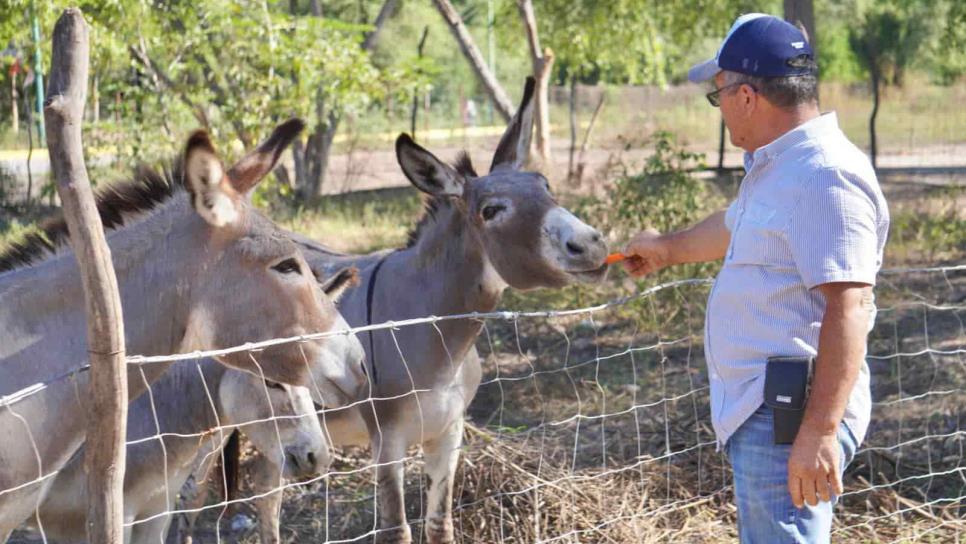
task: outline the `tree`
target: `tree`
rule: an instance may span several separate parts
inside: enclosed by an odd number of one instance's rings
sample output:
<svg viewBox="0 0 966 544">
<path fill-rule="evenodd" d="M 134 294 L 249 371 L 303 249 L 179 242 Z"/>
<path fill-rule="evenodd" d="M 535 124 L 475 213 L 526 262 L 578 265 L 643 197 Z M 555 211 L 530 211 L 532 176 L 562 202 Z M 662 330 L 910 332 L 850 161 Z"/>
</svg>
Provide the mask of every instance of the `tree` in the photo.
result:
<svg viewBox="0 0 966 544">
<path fill-rule="evenodd" d="M 289 182 L 310 199 L 321 192 L 329 155 L 338 123 L 345 116 L 364 111 L 395 87 L 392 72 L 381 70 L 371 62 L 368 50 L 377 43 L 380 30 L 393 11 L 398 0 L 383 0 L 374 24 L 355 24 L 333 19 L 320 19 L 321 2 L 305 2 L 306 13 L 299 12 L 299 2 L 276 3 L 258 0 L 145 3 L 138 0 L 80 0 L 92 26 L 91 64 L 95 85 L 91 95 L 96 98 L 102 92 L 111 97 L 105 108 L 114 112 L 114 124 L 95 131 L 87 145 L 117 145 L 117 156 L 142 161 L 168 155 L 187 130 L 200 124 L 221 139 L 249 146 L 262 137 L 264 129 L 293 114 L 309 120 L 312 128 L 307 141 L 296 148 L 296 179 Z M 24 44 L 28 37 L 21 25 L 30 0 L 14 0 L 0 7 L 0 38 L 19 36 Z M 58 3 L 37 2 L 43 35 L 48 35 Z"/>
<path fill-rule="evenodd" d="M 813 4 L 813 0 L 783 0 L 783 5 L 784 19 L 794 24 L 801 24 L 805 30 L 808 40 L 814 51 L 817 55 L 818 49 L 818 42 L 815 24 L 815 18 Z"/>
<path fill-rule="evenodd" d="M 926 36 L 927 28 L 918 9 L 898 6 L 887 2 L 880 2 L 866 11 L 859 19 L 859 24 L 850 29 L 849 42 L 860 62 L 869 74 L 873 100 L 873 105 L 869 120 L 870 156 L 873 167 L 877 165 L 878 148 L 877 143 L 876 124 L 883 87 L 889 85 L 901 85 L 905 72 L 918 56 Z"/>
<path fill-rule="evenodd" d="M 534 146 L 540 161 L 545 168 L 550 166 L 551 162 L 550 122 L 549 113 L 549 83 L 554 60 L 554 55 L 552 49 L 541 49 L 536 18 L 533 7 L 532 0 L 517 0 L 518 9 L 525 29 L 529 47 L 534 77 L 536 81 L 535 126 Z"/>
<path fill-rule="evenodd" d="M 494 105 L 495 109 L 505 122 L 509 123 L 514 111 L 514 107 L 503 88 L 487 64 L 460 16 L 449 0 L 433 0 L 435 6 L 449 27 L 452 34 L 475 74 Z"/>
</svg>

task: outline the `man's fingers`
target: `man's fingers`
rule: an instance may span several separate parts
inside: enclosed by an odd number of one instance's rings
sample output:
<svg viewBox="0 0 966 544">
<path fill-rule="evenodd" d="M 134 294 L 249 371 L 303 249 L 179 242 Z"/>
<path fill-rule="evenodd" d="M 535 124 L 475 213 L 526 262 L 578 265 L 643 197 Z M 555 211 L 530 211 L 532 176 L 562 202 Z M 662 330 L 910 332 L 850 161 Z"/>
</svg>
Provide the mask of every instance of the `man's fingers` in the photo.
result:
<svg viewBox="0 0 966 544">
<path fill-rule="evenodd" d="M 839 471 L 836 466 L 831 474 L 829 479 L 831 486 L 831 491 L 833 495 L 838 496 L 842 495 L 844 491 L 844 487 L 842 481 Z"/>
<path fill-rule="evenodd" d="M 624 261 L 625 270 L 633 276 L 638 277 L 650 273 L 654 268 L 650 260 L 636 256 L 632 256 Z"/>
<path fill-rule="evenodd" d="M 788 485 L 789 491 L 792 501 L 796 508 L 801 508 L 804 506 L 804 502 L 802 494 L 802 480 L 795 475 L 790 475 Z"/>
<path fill-rule="evenodd" d="M 805 503 L 811 506 L 817 505 L 818 501 L 816 491 L 816 482 L 814 478 L 809 477 L 801 480 L 803 498 Z"/>
<path fill-rule="evenodd" d="M 817 493 L 820 501 L 831 502 L 831 493 L 830 493 L 832 474 L 827 474 L 827 475 L 816 480 Z"/>
</svg>

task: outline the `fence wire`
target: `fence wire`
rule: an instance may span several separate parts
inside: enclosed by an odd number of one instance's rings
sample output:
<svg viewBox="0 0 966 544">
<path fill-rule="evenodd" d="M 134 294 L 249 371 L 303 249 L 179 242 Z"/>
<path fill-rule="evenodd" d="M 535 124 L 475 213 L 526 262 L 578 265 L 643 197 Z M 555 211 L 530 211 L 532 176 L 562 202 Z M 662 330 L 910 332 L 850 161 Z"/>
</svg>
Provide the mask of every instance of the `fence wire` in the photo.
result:
<svg viewBox="0 0 966 544">
<path fill-rule="evenodd" d="M 399 395 L 380 397 L 371 394 L 349 406 L 363 411 L 375 400 L 415 398 L 421 438 L 433 438 L 423 419 L 430 389 L 419 387 L 396 337 L 411 327 L 430 324 L 442 339 L 441 322 L 470 319 L 483 325 L 477 343 L 484 376 L 469 408 L 452 501 L 457 542 L 532 542 L 719 541 L 736 536 L 730 469 L 716 446 L 711 425 L 701 334 L 708 279 L 686 279 L 661 284 L 604 304 L 560 311 L 505 311 L 420 318 L 248 344 L 227 349 L 159 356 L 128 356 L 132 369 L 170 362 L 197 381 L 205 395 L 189 410 L 205 414 L 193 428 L 166 428 L 166 412 L 172 405 L 160 381 L 150 385 L 142 401 L 150 406 L 150 430 L 128 440 L 129 453 L 140 447 L 153 469 L 129 471 L 129 476 L 155 483 L 156 500 L 126 496 L 124 501 L 146 503 L 126 524 L 132 531 L 172 520 L 178 525 L 194 520 L 194 542 L 254 540 L 253 513 L 258 503 L 284 492 L 282 537 L 289 541 L 362 542 L 387 531 L 375 522 L 380 508 L 376 469 L 398 464 L 405 466 L 406 512 L 416 541 L 422 541 L 429 506 L 424 496 L 429 486 L 420 471 L 425 452 L 414 446 L 400 459 L 381 462 L 359 447 L 341 450 L 324 473 L 266 487 L 245 480 L 240 498 L 229 497 L 225 483 L 215 485 L 214 501 L 205 495 L 192 497 L 184 483 L 200 484 L 207 471 L 227 482 L 222 446 L 237 429 L 259 449 L 242 455 L 243 464 L 254 471 L 263 448 L 285 453 L 295 433 L 321 418 L 325 439 L 334 442 L 325 418 L 332 409 L 296 410 L 295 388 L 276 394 L 263 374 L 256 382 L 263 413 L 245 419 L 225 409 L 224 372 L 212 372 L 203 359 L 246 351 L 260 373 L 264 348 L 371 331 L 389 331 L 412 387 Z M 874 402 L 871 428 L 848 470 L 833 532 L 833 539 L 857 538 L 878 542 L 961 541 L 966 535 L 962 502 L 966 496 L 966 465 L 964 461 L 966 360 L 966 269 L 966 265 L 883 270 L 877 290 L 878 318 L 868 343 Z M 57 541 L 48 534 L 44 506 L 38 506 L 31 528 L 16 532 L 13 542 Z M 36 485 L 57 485 L 64 473 L 40 470 L 35 479 L 0 491 L 0 497 Z M 33 386 L 0 399 L 0 408 L 17 416 L 17 404 L 56 382 Z M 382 440 L 394 432 L 390 423 L 375 421 L 375 434 Z M 30 441 L 29 420 L 20 417 Z"/>
</svg>

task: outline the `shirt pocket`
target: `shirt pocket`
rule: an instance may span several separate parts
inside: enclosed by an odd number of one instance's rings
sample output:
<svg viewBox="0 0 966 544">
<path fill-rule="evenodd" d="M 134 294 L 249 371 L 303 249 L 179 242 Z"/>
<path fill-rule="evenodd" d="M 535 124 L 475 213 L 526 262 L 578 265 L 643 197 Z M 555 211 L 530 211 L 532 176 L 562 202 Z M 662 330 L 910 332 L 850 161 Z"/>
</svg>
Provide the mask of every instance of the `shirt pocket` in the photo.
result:
<svg viewBox="0 0 966 544">
<path fill-rule="evenodd" d="M 758 201 L 750 200 L 738 219 L 736 228 L 732 233 L 733 239 L 728 261 L 733 264 L 754 265 L 781 268 L 793 268 L 794 262 L 786 239 L 787 211 Z"/>
</svg>

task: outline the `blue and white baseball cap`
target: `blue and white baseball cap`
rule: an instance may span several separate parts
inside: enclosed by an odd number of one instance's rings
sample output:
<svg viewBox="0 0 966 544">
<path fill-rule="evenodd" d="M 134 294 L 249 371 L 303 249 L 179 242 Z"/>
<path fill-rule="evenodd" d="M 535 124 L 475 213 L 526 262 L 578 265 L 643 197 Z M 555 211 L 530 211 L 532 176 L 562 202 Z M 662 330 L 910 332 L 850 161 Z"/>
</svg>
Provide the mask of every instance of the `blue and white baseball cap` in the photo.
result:
<svg viewBox="0 0 966 544">
<path fill-rule="evenodd" d="M 732 26 L 714 58 L 694 66 L 688 71 L 688 79 L 692 82 L 697 83 L 709 80 L 722 70 L 737 72 L 757 77 L 776 77 L 811 74 L 815 72 L 814 53 L 804 34 L 795 26 L 777 17 L 759 13 L 752 13 L 739 16 Z"/>
</svg>

